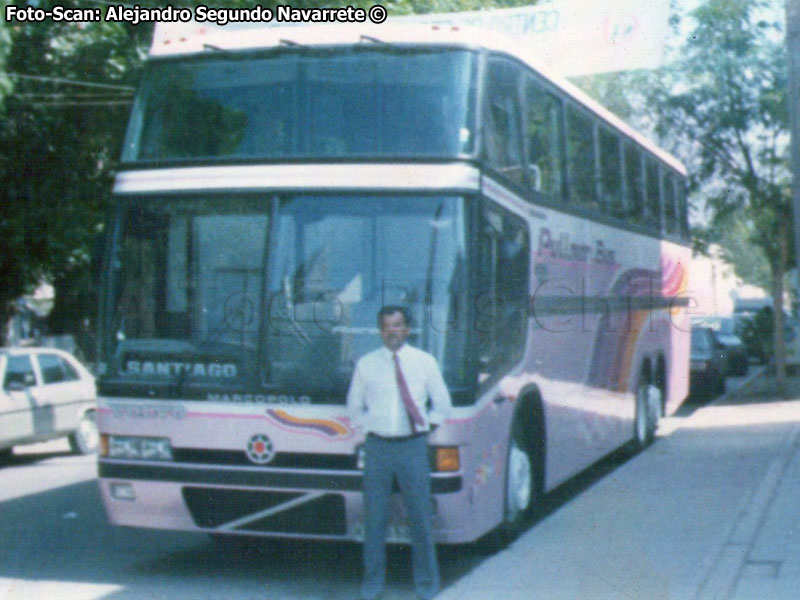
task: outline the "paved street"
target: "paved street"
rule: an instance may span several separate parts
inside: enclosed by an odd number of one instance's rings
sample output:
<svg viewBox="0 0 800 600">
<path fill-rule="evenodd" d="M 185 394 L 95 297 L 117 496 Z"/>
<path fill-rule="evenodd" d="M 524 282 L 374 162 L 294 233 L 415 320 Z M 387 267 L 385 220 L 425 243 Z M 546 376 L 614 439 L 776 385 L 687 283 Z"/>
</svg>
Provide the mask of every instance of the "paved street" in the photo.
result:
<svg viewBox="0 0 800 600">
<path fill-rule="evenodd" d="M 800 446 L 800 388 L 794 400 L 775 402 L 757 383 L 742 397 L 724 398 L 706 406 L 687 406 L 664 422 L 654 446 L 632 459 L 619 452 L 547 498 L 541 519 L 507 549 L 488 556 L 473 548 L 442 548 L 440 554 L 444 583 L 443 600 L 525 599 L 630 599 L 750 600 L 796 598 L 800 583 Z M 15 458 L 0 470 L 0 598 L 132 599 L 147 598 L 355 598 L 360 574 L 360 549 L 357 545 L 272 542 L 233 548 L 219 548 L 200 535 L 109 527 L 96 490 L 94 459 L 69 455 L 66 441 L 17 449 Z M 391 576 L 385 600 L 412 598 L 408 549 L 390 551 Z"/>
</svg>

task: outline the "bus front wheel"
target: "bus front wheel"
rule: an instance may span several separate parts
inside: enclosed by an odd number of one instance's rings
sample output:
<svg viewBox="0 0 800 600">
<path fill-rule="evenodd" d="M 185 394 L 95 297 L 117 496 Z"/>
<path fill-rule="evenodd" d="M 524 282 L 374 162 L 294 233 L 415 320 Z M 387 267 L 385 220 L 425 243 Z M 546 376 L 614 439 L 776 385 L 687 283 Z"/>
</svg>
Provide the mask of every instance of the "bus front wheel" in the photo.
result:
<svg viewBox="0 0 800 600">
<path fill-rule="evenodd" d="M 517 439 L 512 439 L 510 444 L 508 460 L 508 477 L 506 495 L 506 518 L 509 523 L 513 523 L 521 519 L 531 508 L 533 491 L 532 461 L 528 451 L 521 445 Z"/>
<path fill-rule="evenodd" d="M 538 459 L 533 450 L 532 433 L 526 426 L 532 424 L 525 419 L 518 418 L 514 424 L 508 450 L 506 469 L 505 511 L 504 522 L 502 528 L 508 538 L 513 538 L 520 532 L 528 519 L 533 514 L 539 499 L 539 489 L 537 477 Z"/>
</svg>

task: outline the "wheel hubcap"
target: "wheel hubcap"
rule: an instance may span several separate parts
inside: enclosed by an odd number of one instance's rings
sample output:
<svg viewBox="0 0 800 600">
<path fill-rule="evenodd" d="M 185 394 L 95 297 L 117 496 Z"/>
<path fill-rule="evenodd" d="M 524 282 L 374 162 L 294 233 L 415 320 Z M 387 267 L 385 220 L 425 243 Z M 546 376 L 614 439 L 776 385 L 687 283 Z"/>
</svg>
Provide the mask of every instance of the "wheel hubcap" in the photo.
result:
<svg viewBox="0 0 800 600">
<path fill-rule="evenodd" d="M 95 449 L 99 444 L 99 434 L 95 420 L 87 415 L 80 423 L 77 432 L 85 448 L 90 449 Z"/>
<path fill-rule="evenodd" d="M 529 507 L 531 500 L 531 485 L 532 481 L 531 470 L 531 463 L 530 458 L 526 452 L 520 448 L 516 441 L 513 441 L 510 451 L 509 458 L 508 498 L 507 499 L 509 520 L 513 520 L 521 512 L 525 511 Z"/>
<path fill-rule="evenodd" d="M 648 410 L 647 391 L 648 385 L 643 385 L 638 388 L 637 395 L 636 424 L 636 434 L 637 442 L 644 443 L 647 436 L 647 418 Z"/>
<path fill-rule="evenodd" d="M 639 387 L 637 394 L 636 425 L 636 434 L 637 442 L 642 444 L 648 441 L 648 439 L 655 430 L 661 411 L 661 391 L 657 386 L 647 384 Z"/>
</svg>

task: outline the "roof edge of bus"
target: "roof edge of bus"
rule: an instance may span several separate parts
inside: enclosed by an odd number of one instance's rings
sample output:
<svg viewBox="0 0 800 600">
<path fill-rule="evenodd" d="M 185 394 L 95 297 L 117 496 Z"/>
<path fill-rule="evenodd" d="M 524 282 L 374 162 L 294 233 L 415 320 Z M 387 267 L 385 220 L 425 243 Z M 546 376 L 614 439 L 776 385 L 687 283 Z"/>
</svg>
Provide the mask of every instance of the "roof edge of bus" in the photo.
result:
<svg viewBox="0 0 800 600">
<path fill-rule="evenodd" d="M 263 23 L 235 22 L 224 25 L 205 22 L 160 22 L 156 24 L 149 56 L 153 58 L 170 56 L 199 54 L 210 50 L 250 50 L 274 48 L 287 45 L 308 46 L 329 46 L 358 44 L 367 41 L 374 43 L 463 45 L 483 48 L 504 53 L 516 58 L 544 76 L 553 84 L 648 151 L 654 154 L 682 175 L 687 176 L 687 169 L 680 160 L 640 133 L 564 77 L 550 69 L 543 58 L 524 52 L 519 43 L 496 30 L 446 25 L 402 22 L 402 17 L 395 17 L 380 25 L 365 23 L 271 26 Z"/>
</svg>

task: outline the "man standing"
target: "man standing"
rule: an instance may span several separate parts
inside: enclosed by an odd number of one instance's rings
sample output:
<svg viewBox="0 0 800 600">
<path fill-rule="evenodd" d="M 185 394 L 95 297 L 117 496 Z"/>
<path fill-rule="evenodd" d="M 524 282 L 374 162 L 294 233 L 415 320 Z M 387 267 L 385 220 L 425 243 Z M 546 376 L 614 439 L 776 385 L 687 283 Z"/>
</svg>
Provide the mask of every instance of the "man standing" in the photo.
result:
<svg viewBox="0 0 800 600">
<path fill-rule="evenodd" d="M 363 484 L 365 521 L 363 599 L 370 600 L 377 598 L 383 589 L 386 568 L 385 540 L 393 481 L 397 481 L 405 504 L 412 546 L 412 564 L 415 590 L 420 599 L 432 599 L 439 590 L 439 572 L 432 532 L 430 473 L 428 458 L 427 434 L 442 422 L 452 407 L 451 400 L 435 358 L 429 354 L 405 344 L 410 331 L 410 314 L 404 306 L 385 306 L 377 313 L 383 347 L 364 356 L 357 362 L 348 394 L 348 407 L 357 425 L 367 432 Z"/>
</svg>

